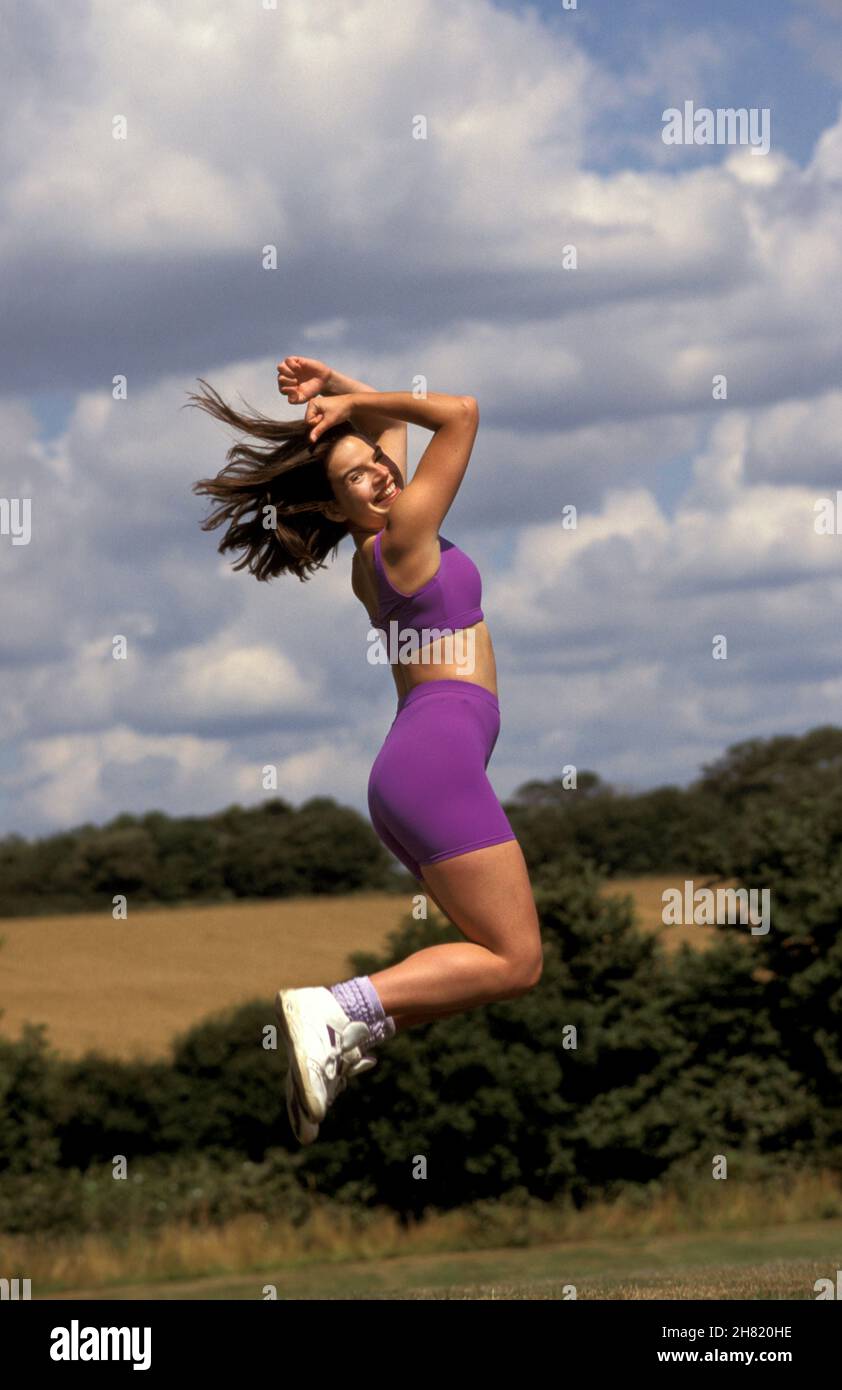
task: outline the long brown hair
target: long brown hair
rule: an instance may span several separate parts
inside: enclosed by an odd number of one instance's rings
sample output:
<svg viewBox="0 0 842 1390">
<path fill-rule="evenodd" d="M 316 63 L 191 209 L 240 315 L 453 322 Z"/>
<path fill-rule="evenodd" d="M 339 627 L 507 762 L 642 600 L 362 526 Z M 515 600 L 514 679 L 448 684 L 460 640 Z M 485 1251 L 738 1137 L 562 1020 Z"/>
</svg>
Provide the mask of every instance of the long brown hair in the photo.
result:
<svg viewBox="0 0 842 1390">
<path fill-rule="evenodd" d="M 327 472 L 327 460 L 332 448 L 344 434 L 361 432 L 345 422 L 324 432 L 314 444 L 309 441 L 310 426 L 303 421 L 277 421 L 249 407 L 250 413 L 237 412 L 201 377 L 202 392 L 189 392 L 187 406 L 198 407 L 251 438 L 264 441 L 260 446 L 239 440 L 226 452 L 227 464 L 214 478 L 205 478 L 193 484 L 192 491 L 214 497 L 220 504 L 200 525 L 208 532 L 227 522 L 227 528 L 219 544 L 219 552 L 243 550 L 243 555 L 233 567 L 237 571 L 247 566 L 261 582 L 291 571 L 303 582 L 324 565 L 325 558 L 349 531 L 348 523 L 330 520 L 319 507 L 335 499 Z"/>
</svg>

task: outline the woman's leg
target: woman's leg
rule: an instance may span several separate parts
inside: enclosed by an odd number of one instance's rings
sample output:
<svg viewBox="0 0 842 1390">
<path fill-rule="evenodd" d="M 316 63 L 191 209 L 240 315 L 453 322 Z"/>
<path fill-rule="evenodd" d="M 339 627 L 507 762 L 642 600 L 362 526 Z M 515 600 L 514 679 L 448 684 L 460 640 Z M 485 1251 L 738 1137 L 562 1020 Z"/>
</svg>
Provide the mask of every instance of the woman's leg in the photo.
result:
<svg viewBox="0 0 842 1390">
<path fill-rule="evenodd" d="M 421 865 L 424 880 L 436 902 L 467 939 L 466 943 L 449 943 L 423 948 L 402 962 L 370 976 L 386 1014 L 394 1017 L 397 1029 L 525 993 L 539 981 L 542 964 L 540 929 L 526 865 L 518 841 L 509 840 L 434 863 Z"/>
<path fill-rule="evenodd" d="M 466 1012 L 464 1006 L 455 1008 L 437 1009 L 426 1012 L 419 1012 L 411 1010 L 397 1012 L 392 1015 L 397 1033 L 408 1028 L 415 1027 L 443 1018 L 457 1016 Z M 424 878 L 419 865 L 419 882 L 426 896 L 432 899 L 442 916 L 447 920 L 451 920 L 443 905 Z"/>
</svg>

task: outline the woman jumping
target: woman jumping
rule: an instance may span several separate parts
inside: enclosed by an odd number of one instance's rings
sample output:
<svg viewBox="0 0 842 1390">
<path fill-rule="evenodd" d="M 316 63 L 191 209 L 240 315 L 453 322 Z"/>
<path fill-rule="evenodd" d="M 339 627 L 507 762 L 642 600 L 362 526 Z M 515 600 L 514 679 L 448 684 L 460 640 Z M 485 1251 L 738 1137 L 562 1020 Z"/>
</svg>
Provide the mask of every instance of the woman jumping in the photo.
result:
<svg viewBox="0 0 842 1390">
<path fill-rule="evenodd" d="M 485 772 L 500 730 L 494 653 L 482 610 L 480 573 L 466 554 L 438 533 L 465 475 L 479 423 L 477 401 L 469 396 L 377 392 L 313 359 L 289 356 L 278 367 L 278 388 L 291 404 L 307 404 L 304 421 L 286 422 L 233 410 L 205 381 L 189 401 L 262 444 L 236 443 L 219 475 L 193 485 L 220 504 L 202 524 L 205 531 L 229 523 L 218 549 L 245 552 L 233 569 L 247 568 L 262 581 L 288 572 L 305 581 L 349 533 L 355 543 L 351 587 L 386 644 L 398 697 L 395 717 L 370 773 L 368 803 L 374 831 L 467 940 L 427 947 L 386 970 L 327 986 L 279 990 L 275 1011 L 289 1058 L 285 1097 L 291 1126 L 300 1144 L 312 1144 L 328 1109 L 351 1078 L 377 1064 L 371 1050 L 401 1030 L 523 994 L 536 985 L 542 973 L 542 949 L 536 909 L 522 850 Z M 409 484 L 406 479 L 407 422 L 424 427 L 433 434 Z"/>
</svg>

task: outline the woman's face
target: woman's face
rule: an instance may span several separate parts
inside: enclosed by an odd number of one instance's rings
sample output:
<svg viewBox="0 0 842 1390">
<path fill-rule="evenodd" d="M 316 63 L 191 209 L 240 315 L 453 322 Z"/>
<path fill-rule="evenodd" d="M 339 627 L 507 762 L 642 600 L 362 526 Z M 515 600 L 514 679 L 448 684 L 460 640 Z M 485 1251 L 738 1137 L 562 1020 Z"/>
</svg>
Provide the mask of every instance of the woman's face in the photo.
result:
<svg viewBox="0 0 842 1390">
<path fill-rule="evenodd" d="M 325 510 L 332 520 L 349 522 L 351 527 L 369 531 L 382 529 L 387 513 L 405 485 L 397 465 L 378 446 L 357 435 L 345 435 L 332 449 L 327 462 L 327 473 L 336 501 Z"/>
</svg>

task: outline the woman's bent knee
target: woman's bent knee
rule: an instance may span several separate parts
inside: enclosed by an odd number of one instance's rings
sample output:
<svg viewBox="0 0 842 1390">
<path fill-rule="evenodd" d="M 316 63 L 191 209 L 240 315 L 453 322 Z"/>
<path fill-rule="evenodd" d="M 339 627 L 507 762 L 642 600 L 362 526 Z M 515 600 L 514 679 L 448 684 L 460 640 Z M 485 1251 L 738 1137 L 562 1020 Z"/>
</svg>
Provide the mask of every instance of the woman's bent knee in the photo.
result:
<svg viewBox="0 0 842 1390">
<path fill-rule="evenodd" d="M 541 978 L 543 967 L 543 952 L 539 945 L 537 953 L 531 953 L 518 960 L 511 968 L 511 981 L 512 997 L 518 997 L 528 992 L 538 984 Z"/>
</svg>

